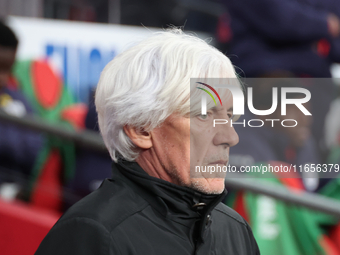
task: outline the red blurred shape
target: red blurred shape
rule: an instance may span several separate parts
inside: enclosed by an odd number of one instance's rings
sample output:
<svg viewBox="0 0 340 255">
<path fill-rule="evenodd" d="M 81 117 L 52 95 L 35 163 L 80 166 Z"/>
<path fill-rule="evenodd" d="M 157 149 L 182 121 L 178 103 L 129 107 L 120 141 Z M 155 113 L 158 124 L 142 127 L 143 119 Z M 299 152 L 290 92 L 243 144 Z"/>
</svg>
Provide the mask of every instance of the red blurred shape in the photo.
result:
<svg viewBox="0 0 340 255">
<path fill-rule="evenodd" d="M 285 167 L 291 171 L 286 172 L 282 171 L 275 172 L 275 174 L 279 179 L 281 183 L 291 191 L 299 193 L 305 191 L 305 189 L 302 180 L 296 171 L 293 165 L 285 163 L 286 162 L 276 161 L 269 161 L 269 164 L 274 167 L 277 166 L 278 168 Z"/>
<path fill-rule="evenodd" d="M 84 129 L 85 127 L 85 121 L 86 115 L 88 111 L 88 108 L 86 104 L 79 103 L 68 107 L 63 110 L 61 114 L 62 119 L 63 119 L 71 123 L 75 129 Z"/>
<path fill-rule="evenodd" d="M 234 210 L 238 213 L 249 223 L 249 216 L 247 212 L 245 197 L 245 195 L 243 191 L 241 191 L 237 193 L 237 195 L 234 206 L 233 205 Z"/>
<path fill-rule="evenodd" d="M 327 57 L 329 55 L 331 47 L 330 43 L 326 39 L 322 39 L 317 42 L 317 51 L 319 56 L 323 57 Z"/>
<path fill-rule="evenodd" d="M 335 243 L 328 237 L 324 235 L 320 237 L 319 240 L 318 239 L 320 245 L 322 246 L 324 250 L 326 255 L 339 255 L 339 252 L 337 248 Z"/>
<path fill-rule="evenodd" d="M 50 209 L 51 210 L 60 211 L 62 206 L 62 189 L 60 173 L 62 159 L 58 150 L 54 149 L 50 154 L 47 159 L 41 171 L 41 173 L 33 189 L 31 197 L 31 201 L 32 205 L 42 208 Z"/>
<path fill-rule="evenodd" d="M 45 109 L 54 108 L 59 101 L 62 91 L 62 82 L 60 78 L 56 76 L 48 64 L 48 63 L 41 61 L 34 61 L 32 64 L 32 76 L 33 84 L 35 89 L 35 93 L 39 102 Z"/>
<path fill-rule="evenodd" d="M 31 207 L 21 202 L 6 202 L 0 199 L 0 253 L 3 255 L 12 255 L 16 254 L 25 255 L 33 255 L 40 243 L 48 232 L 61 215 Z"/>
</svg>

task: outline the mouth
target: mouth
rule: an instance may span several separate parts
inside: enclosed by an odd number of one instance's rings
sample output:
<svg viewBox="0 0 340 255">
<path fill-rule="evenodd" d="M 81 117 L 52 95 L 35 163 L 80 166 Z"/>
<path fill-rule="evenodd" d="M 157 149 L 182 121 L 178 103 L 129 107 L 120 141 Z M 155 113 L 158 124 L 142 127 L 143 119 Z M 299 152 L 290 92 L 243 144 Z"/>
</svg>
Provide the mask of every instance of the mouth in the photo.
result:
<svg viewBox="0 0 340 255">
<path fill-rule="evenodd" d="M 228 164 L 228 160 L 220 160 L 213 162 L 209 163 L 209 165 L 227 165 Z"/>
</svg>

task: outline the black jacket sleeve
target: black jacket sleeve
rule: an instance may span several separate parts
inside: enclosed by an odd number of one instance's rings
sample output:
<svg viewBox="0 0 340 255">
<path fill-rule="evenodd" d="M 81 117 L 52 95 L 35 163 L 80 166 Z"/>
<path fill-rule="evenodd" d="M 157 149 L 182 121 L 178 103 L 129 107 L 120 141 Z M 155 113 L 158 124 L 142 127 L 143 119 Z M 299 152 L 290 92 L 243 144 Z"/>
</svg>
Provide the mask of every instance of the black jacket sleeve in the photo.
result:
<svg viewBox="0 0 340 255">
<path fill-rule="evenodd" d="M 253 254 L 252 252 L 252 254 L 256 255 L 260 255 L 260 251 L 257 243 L 255 239 L 252 231 L 249 225 L 247 223 L 247 227 L 248 233 L 250 240 Z"/>
<path fill-rule="evenodd" d="M 112 254 L 110 233 L 108 232 L 106 228 L 99 223 L 91 219 L 85 218 L 73 218 L 68 220 L 59 222 L 56 224 L 43 240 L 35 254 L 38 255 L 106 255 Z"/>
</svg>

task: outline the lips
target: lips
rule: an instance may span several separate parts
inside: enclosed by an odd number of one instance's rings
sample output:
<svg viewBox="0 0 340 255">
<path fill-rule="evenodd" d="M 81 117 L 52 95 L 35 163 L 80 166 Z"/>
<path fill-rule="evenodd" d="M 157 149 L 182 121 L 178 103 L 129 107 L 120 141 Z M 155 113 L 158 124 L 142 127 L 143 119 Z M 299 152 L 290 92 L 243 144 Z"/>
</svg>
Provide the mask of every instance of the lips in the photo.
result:
<svg viewBox="0 0 340 255">
<path fill-rule="evenodd" d="M 228 161 L 229 160 L 220 160 L 216 161 L 208 164 L 210 164 L 217 165 L 215 164 L 227 165 Z"/>
</svg>

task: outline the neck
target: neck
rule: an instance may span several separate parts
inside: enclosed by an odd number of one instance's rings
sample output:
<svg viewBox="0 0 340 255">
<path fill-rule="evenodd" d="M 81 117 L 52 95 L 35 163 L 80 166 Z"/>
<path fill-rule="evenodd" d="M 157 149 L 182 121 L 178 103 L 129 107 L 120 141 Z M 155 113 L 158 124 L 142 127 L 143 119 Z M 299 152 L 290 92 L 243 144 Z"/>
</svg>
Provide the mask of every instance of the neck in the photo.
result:
<svg viewBox="0 0 340 255">
<path fill-rule="evenodd" d="M 169 174 L 169 172 L 161 162 L 154 151 L 152 149 L 148 149 L 141 152 L 136 160 L 136 161 L 145 172 L 149 175 L 153 177 L 161 179 L 177 185 L 180 185 L 179 181 L 178 181 Z"/>
</svg>

